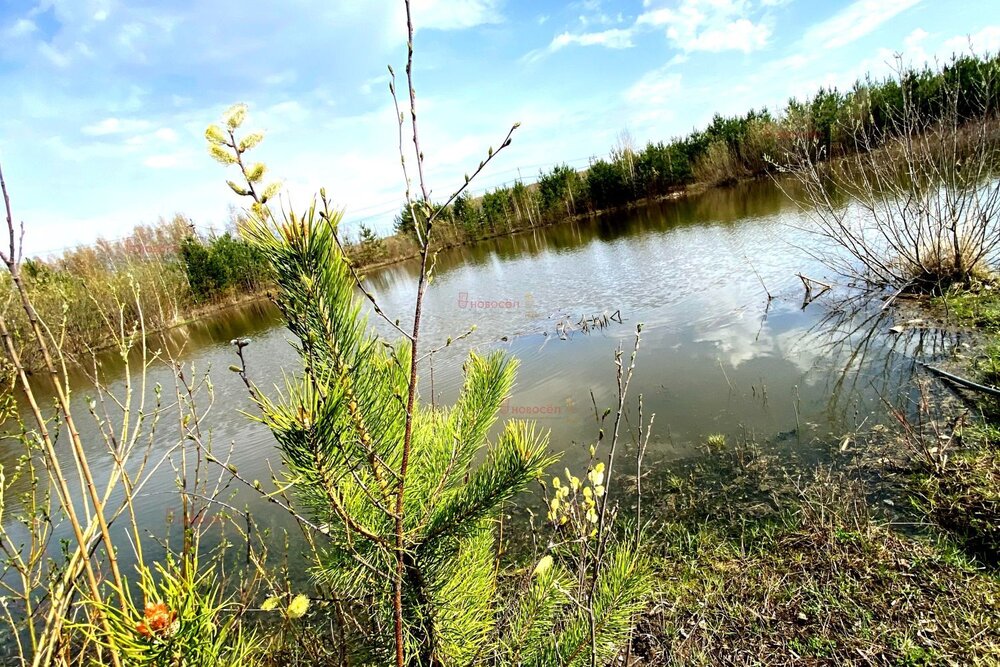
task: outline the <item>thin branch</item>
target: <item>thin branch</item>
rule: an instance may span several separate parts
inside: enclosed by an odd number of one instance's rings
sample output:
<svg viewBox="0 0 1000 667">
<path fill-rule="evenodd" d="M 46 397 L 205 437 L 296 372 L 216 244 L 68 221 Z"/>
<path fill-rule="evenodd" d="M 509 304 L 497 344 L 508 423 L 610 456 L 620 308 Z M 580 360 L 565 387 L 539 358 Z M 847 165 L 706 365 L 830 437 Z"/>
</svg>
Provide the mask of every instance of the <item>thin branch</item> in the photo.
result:
<svg viewBox="0 0 1000 667">
<path fill-rule="evenodd" d="M 447 348 L 453 344 L 466 338 L 476 331 L 476 327 L 473 326 L 458 336 L 453 338 L 449 337 L 444 344 L 425 353 L 418 359 L 418 363 Z"/>
</svg>

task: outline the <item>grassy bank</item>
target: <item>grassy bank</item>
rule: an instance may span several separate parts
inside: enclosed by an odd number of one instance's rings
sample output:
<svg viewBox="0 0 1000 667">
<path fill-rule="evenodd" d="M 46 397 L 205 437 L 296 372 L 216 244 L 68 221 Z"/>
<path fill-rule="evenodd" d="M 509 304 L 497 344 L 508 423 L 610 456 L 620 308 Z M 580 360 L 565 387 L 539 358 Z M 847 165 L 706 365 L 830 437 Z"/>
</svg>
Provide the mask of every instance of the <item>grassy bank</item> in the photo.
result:
<svg viewBox="0 0 1000 667">
<path fill-rule="evenodd" d="M 254 296 L 268 284 L 267 270 L 242 240 L 232 234 L 208 237 L 195 236 L 193 224 L 181 215 L 154 225 L 136 227 L 131 234 L 114 242 L 100 241 L 94 245 L 68 250 L 59 257 L 46 260 L 31 258 L 24 261 L 19 277 L 33 305 L 36 316 L 66 361 L 85 361 L 90 353 L 124 337 L 166 329 Z M 44 363 L 30 333 L 29 319 L 17 299 L 8 299 L 4 308 L 20 358 L 26 367 L 35 371 Z M 14 295 L 10 275 L 4 275 L 2 289 Z"/>
<path fill-rule="evenodd" d="M 1000 294 L 995 283 L 983 285 L 978 291 L 952 293 L 936 299 L 934 304 L 946 320 L 966 328 L 975 334 L 970 352 L 954 360 L 955 375 L 979 384 L 980 388 L 955 385 L 954 390 L 961 395 L 972 415 L 971 424 L 961 429 L 958 452 L 943 452 L 931 466 L 926 466 L 917 480 L 917 491 L 922 507 L 935 522 L 953 535 L 971 552 L 992 563 L 1000 562 L 1000 401 L 1000 311 Z"/>
<path fill-rule="evenodd" d="M 995 530 L 997 515 L 985 516 L 979 493 L 996 498 L 999 479 L 970 472 L 965 454 L 932 475 L 915 457 L 898 433 L 884 432 L 884 442 L 872 444 L 879 466 L 893 466 L 889 477 L 899 477 L 892 515 L 858 474 L 858 460 L 837 468 L 820 467 L 810 472 L 783 470 L 766 444 L 709 442 L 710 458 L 692 464 L 673 464 L 655 480 L 648 515 L 655 517 L 654 559 L 659 583 L 657 600 L 645 616 L 631 648 L 633 656 L 643 665 L 789 665 L 793 664 L 888 665 L 996 664 L 1000 656 L 1000 577 L 993 558 L 968 536 Z M 996 458 L 970 442 L 968 456 Z M 952 519 L 965 516 L 966 533 Z"/>
<path fill-rule="evenodd" d="M 840 517 L 824 522 L 801 512 L 772 523 L 748 526 L 734 539 L 709 526 L 696 531 L 681 530 L 666 544 L 659 566 L 663 587 L 661 601 L 647 619 L 637 647 L 650 664 L 702 665 L 715 664 L 891 664 L 895 665 L 996 664 L 1000 657 L 1000 581 L 948 543 L 907 537 L 875 523 L 848 521 Z"/>
</svg>

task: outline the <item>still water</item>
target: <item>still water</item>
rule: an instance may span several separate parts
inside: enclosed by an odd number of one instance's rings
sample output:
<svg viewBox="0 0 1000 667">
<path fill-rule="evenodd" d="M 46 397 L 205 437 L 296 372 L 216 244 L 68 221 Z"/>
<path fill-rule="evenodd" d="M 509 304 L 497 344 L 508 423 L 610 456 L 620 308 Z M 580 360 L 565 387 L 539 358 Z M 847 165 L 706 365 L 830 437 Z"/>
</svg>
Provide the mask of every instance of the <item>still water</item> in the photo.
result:
<svg viewBox="0 0 1000 667">
<path fill-rule="evenodd" d="M 603 217 L 534 230 L 439 253 L 425 304 L 423 348 L 435 347 L 475 326 L 473 334 L 437 354 L 421 371 L 422 400 L 445 404 L 454 401 L 461 383 L 461 363 L 470 350 L 504 349 L 521 361 L 516 387 L 500 418 L 529 416 L 551 431 L 551 449 L 564 454 L 558 467 L 580 468 L 597 433 L 593 406 L 612 407 L 616 396 L 614 350 L 621 344 L 630 349 L 638 323 L 644 325 L 637 367 L 630 391 L 633 401 L 642 393 L 646 415 L 657 414 L 649 451 L 654 467 L 702 454 L 701 444 L 710 433 L 780 443 L 790 462 L 826 461 L 844 433 L 885 420 L 880 396 L 895 398 L 910 392 L 916 360 L 929 361 L 949 352 L 955 337 L 932 329 L 909 328 L 902 334 L 890 332 L 900 317 L 877 301 L 857 309 L 844 299 L 848 291 L 842 286 L 804 306 L 801 274 L 826 282 L 836 280 L 814 256 L 831 251 L 805 230 L 809 220 L 772 183 L 755 182 Z M 217 452 L 232 450 L 232 460 L 245 478 L 266 480 L 282 465 L 271 434 L 245 414 L 253 409 L 240 378 L 227 368 L 237 360 L 231 338 L 250 337 L 245 353 L 250 377 L 266 391 L 299 366 L 275 307 L 263 301 L 230 310 L 168 333 L 166 344 L 180 352 L 188 378 L 210 374 L 212 402 L 201 428 Z M 366 282 L 387 313 L 406 323 L 411 316 L 418 266 L 410 261 L 371 273 Z M 175 470 L 166 462 L 145 486 L 138 506 L 141 521 L 152 534 L 162 534 L 170 514 L 179 510 Z M 230 486 L 224 497 L 233 505 L 250 508 L 259 527 L 291 527 L 287 517 L 252 493 Z M 93 459 L 108 462 L 104 443 L 86 409 L 87 392 L 82 383 L 75 396 L 83 441 L 93 448 Z M 169 395 L 175 382 L 169 365 L 157 363 L 149 369 L 148 384 L 160 383 Z M 176 425 L 154 441 L 153 459 L 177 443 Z M 582 322 L 607 315 L 606 325 L 588 331 Z M 111 376 L 121 370 L 108 358 L 105 372 Z M 207 386 L 201 393 L 202 409 L 209 408 Z M 97 470 L 106 477 L 111 467 L 107 462 Z"/>
</svg>

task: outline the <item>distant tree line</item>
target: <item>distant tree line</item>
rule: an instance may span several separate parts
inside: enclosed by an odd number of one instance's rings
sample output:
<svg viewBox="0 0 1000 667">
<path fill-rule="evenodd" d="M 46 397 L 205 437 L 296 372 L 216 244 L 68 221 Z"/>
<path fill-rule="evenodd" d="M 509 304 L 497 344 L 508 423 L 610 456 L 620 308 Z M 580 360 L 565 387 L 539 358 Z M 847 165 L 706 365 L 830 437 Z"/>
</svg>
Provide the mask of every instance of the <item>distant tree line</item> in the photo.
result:
<svg viewBox="0 0 1000 667">
<path fill-rule="evenodd" d="M 485 192 L 479 199 L 462 196 L 439 216 L 440 224 L 450 228 L 452 240 L 472 239 L 492 236 L 585 213 L 621 207 L 640 200 L 664 196 L 693 184 L 718 185 L 771 173 L 804 144 L 819 161 L 874 149 L 869 140 L 873 135 L 893 136 L 905 103 L 914 106 L 918 116 L 930 124 L 941 117 L 945 109 L 956 104 L 962 122 L 979 121 L 983 108 L 996 108 L 995 100 L 1000 99 L 1000 57 L 957 56 L 941 69 L 909 69 L 900 76 L 877 81 L 869 77 L 859 81 L 848 91 L 824 87 L 806 100 L 791 99 L 781 111 L 752 110 L 741 116 L 716 115 L 706 128 L 668 141 L 651 142 L 639 150 L 624 132 L 607 158 L 592 159 L 588 168 L 578 171 L 563 163 L 539 174 L 536 183 L 527 185 L 520 181 Z M 404 209 L 396 218 L 395 232 L 403 237 L 414 234 L 410 212 Z"/>
<path fill-rule="evenodd" d="M 122 320 L 129 326 L 141 320 L 148 331 L 163 328 L 186 318 L 192 310 L 211 302 L 243 294 L 260 292 L 268 283 L 268 270 L 259 253 L 234 231 L 218 235 L 198 235 L 191 221 L 182 215 L 151 225 L 140 225 L 124 238 L 112 241 L 101 239 L 94 244 L 68 250 L 58 257 L 25 259 L 21 276 L 40 316 L 49 326 L 58 328 L 64 341 L 63 350 L 71 355 L 82 353 L 117 334 L 115 329 Z M 14 309 L 11 316 L 14 336 L 19 342 L 28 335 L 29 323 Z M 13 289 L 8 276 L 3 279 L 7 290 Z M 30 365 L 38 361 L 29 357 L 26 361 Z"/>
</svg>

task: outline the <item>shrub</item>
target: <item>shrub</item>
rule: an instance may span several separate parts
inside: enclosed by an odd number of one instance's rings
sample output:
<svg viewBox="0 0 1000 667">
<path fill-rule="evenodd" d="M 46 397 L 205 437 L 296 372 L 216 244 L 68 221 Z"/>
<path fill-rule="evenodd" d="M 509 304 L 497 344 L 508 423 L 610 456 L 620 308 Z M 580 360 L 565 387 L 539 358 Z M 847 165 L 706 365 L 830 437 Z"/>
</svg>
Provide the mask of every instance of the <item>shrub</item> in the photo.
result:
<svg viewBox="0 0 1000 667">
<path fill-rule="evenodd" d="M 197 239 L 193 237 L 188 237 L 181 246 L 180 254 L 185 266 L 191 291 L 197 301 L 207 300 L 222 291 L 230 283 L 229 268 L 218 254 L 214 253 Z"/>
<path fill-rule="evenodd" d="M 126 583 L 124 594 L 126 604 L 124 610 L 112 604 L 100 604 L 102 613 L 109 619 L 112 631 L 108 637 L 97 625 L 89 629 L 95 641 L 116 652 L 125 665 L 139 667 L 157 667 L 180 664 L 190 667 L 250 667 L 260 663 L 260 641 L 242 627 L 241 619 L 227 604 L 212 567 L 199 572 L 198 559 L 191 557 L 184 561 L 169 559 L 154 572 L 144 567 L 139 569 L 138 595 L 132 592 L 132 586 Z"/>
<path fill-rule="evenodd" d="M 994 61 L 976 61 L 976 81 L 967 86 L 949 73 L 964 65 L 957 59 L 936 78 L 933 92 L 919 92 L 922 84 L 914 83 L 915 74 L 898 67 L 896 86 L 902 91 L 901 105 L 879 105 L 879 121 L 874 121 L 873 96 L 857 99 L 869 121 L 847 127 L 833 123 L 833 110 L 842 98 L 828 91 L 814 99 L 806 119 L 819 134 L 812 142 L 801 141 L 786 167 L 804 191 L 804 206 L 812 213 L 817 232 L 841 251 L 826 254 L 826 262 L 838 272 L 877 287 L 941 293 L 953 285 L 970 286 L 987 275 L 1000 257 L 1000 183 L 994 179 L 1000 145 L 997 123 L 996 68 Z M 855 145 L 853 154 L 827 167 L 817 160 L 829 154 L 836 136 L 851 136 Z M 971 127 L 964 120 L 972 113 L 979 121 Z"/>
<path fill-rule="evenodd" d="M 359 239 L 357 245 L 355 256 L 352 260 L 357 264 L 362 266 L 376 263 L 383 258 L 386 252 L 385 244 L 381 237 L 376 234 L 371 228 L 364 224 L 361 224 L 359 230 Z"/>
<path fill-rule="evenodd" d="M 727 143 L 721 140 L 714 140 L 707 148 L 705 152 L 696 162 L 693 168 L 694 176 L 697 181 L 712 185 L 731 183 L 749 175 L 736 155 Z"/>
<path fill-rule="evenodd" d="M 548 453 L 548 437 L 528 422 L 508 421 L 490 445 L 487 438 L 513 385 L 516 363 L 501 352 L 469 356 L 464 367 L 464 384 L 454 407 L 424 406 L 417 399 L 419 324 L 433 230 L 445 209 L 424 199 L 407 203 L 420 217 L 414 227 L 422 254 L 412 335 L 388 319 L 368 292 L 376 312 L 404 337 L 397 342 L 383 341 L 361 313 L 361 285 L 343 252 L 337 229 L 343 214 L 332 212 L 324 192 L 302 215 L 285 208 L 278 219 L 253 190 L 253 179 L 245 174 L 248 186 L 229 185 L 254 200 L 241 232 L 268 261 L 276 280 L 276 302 L 297 342 L 302 372 L 286 378 L 284 390 L 272 399 L 250 382 L 245 366 L 233 368 L 240 373 L 283 454 L 285 477 L 280 488 L 294 489 L 297 507 L 285 506 L 315 540 L 313 576 L 350 615 L 351 623 L 338 622 L 356 661 L 366 664 L 428 665 L 465 664 L 490 656 L 511 667 L 534 655 L 543 664 L 592 665 L 612 659 L 626 640 L 651 588 L 648 565 L 638 548 L 640 529 L 631 543 L 612 534 L 614 509 L 609 510 L 603 464 L 590 466 L 587 485 L 566 473 L 572 492 L 560 492 L 549 504 L 553 523 L 579 536 L 568 544 L 553 541 L 526 587 L 510 597 L 499 590 L 496 518 L 506 504 L 556 459 Z M 242 167 L 246 142 L 235 137 L 246 107 L 227 113 L 229 133 L 214 125 L 205 133 L 220 162 Z M 625 370 L 620 347 L 617 353 L 619 403 L 607 466 L 610 477 L 627 384 L 634 370 L 635 352 Z M 245 342 L 236 341 L 242 362 Z M 509 189 L 493 199 L 511 197 Z"/>
<path fill-rule="evenodd" d="M 258 251 L 243 240 L 228 233 L 211 239 L 207 243 L 193 236 L 187 237 L 180 245 L 180 256 L 184 264 L 191 293 L 196 301 L 203 302 L 236 290 L 251 293 L 260 290 L 268 281 L 267 267 Z"/>
<path fill-rule="evenodd" d="M 467 237 L 474 238 L 481 234 L 483 220 L 481 211 L 476 201 L 471 196 L 466 193 L 462 193 L 455 200 L 452 207 L 455 222 L 461 226 Z"/>
</svg>

